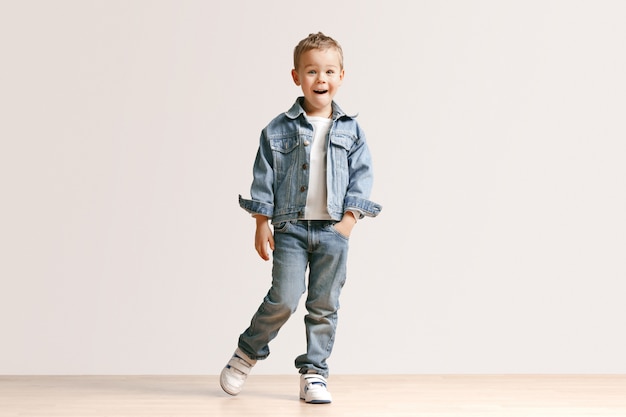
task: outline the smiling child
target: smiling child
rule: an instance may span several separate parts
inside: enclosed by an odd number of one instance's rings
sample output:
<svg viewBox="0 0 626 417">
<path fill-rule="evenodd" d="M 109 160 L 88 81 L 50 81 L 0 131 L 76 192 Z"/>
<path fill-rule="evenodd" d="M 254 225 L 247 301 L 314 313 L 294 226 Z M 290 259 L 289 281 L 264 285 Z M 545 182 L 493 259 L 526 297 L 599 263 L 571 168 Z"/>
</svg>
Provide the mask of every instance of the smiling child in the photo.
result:
<svg viewBox="0 0 626 417">
<path fill-rule="evenodd" d="M 333 39 L 319 32 L 301 40 L 294 50 L 293 80 L 303 93 L 288 111 L 279 115 L 263 129 L 254 165 L 250 199 L 239 198 L 240 206 L 253 215 L 256 221 L 255 248 L 262 259 L 269 260 L 271 249 L 273 262 L 271 287 L 247 328 L 240 336 L 235 352 L 221 373 L 220 383 L 225 392 L 234 396 L 240 392 L 249 373 L 258 360 L 265 359 L 269 354 L 269 343 L 297 308 L 301 296 L 307 291 L 305 324 L 307 351 L 294 360 L 300 374 L 300 399 L 313 404 L 331 403 L 332 398 L 327 388 L 328 363 L 335 339 L 340 292 L 345 282 L 349 238 L 357 219 L 379 215 L 381 206 L 369 200 L 373 179 L 371 158 L 362 129 L 353 116 L 345 114 L 333 100 L 344 78 L 342 47 Z"/>
</svg>

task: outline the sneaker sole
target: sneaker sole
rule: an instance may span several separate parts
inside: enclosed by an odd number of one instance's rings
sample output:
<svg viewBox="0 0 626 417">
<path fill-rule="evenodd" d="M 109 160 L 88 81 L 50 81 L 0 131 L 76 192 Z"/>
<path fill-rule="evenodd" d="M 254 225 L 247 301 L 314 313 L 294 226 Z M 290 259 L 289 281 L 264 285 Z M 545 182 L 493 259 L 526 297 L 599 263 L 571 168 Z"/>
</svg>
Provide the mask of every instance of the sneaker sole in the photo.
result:
<svg viewBox="0 0 626 417">
<path fill-rule="evenodd" d="M 332 400 L 315 400 L 309 401 L 307 402 L 305 398 L 301 396 L 300 399 L 300 400 L 305 402 L 308 404 L 328 404 L 332 402 Z"/>
<path fill-rule="evenodd" d="M 220 385 L 223 391 L 228 394 L 232 396 L 235 396 L 239 394 L 239 392 L 235 393 L 231 392 L 223 386 L 221 382 L 220 381 Z"/>
</svg>

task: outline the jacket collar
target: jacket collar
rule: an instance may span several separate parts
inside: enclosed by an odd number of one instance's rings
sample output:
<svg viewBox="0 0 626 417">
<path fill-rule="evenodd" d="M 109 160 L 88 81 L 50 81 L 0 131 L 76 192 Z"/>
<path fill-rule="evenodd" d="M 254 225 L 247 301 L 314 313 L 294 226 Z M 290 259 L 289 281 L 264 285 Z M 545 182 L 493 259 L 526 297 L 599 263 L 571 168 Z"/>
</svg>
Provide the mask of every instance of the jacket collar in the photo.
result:
<svg viewBox="0 0 626 417">
<path fill-rule="evenodd" d="M 292 119 L 296 119 L 301 115 L 306 115 L 302 105 L 304 98 L 303 96 L 297 98 L 295 102 L 289 110 L 284 114 L 288 117 Z M 332 105 L 332 119 L 336 120 L 342 117 L 354 118 L 358 115 L 347 115 L 333 100 Z"/>
</svg>

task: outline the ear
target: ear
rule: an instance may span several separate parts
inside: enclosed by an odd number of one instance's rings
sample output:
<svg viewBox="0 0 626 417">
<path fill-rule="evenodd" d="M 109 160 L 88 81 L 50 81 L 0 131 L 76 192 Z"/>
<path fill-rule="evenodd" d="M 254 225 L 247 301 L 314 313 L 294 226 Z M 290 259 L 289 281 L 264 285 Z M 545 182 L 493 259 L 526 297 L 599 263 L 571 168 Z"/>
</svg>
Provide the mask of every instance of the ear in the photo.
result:
<svg viewBox="0 0 626 417">
<path fill-rule="evenodd" d="M 296 85 L 299 86 L 301 85 L 297 71 L 294 69 L 293 68 L 291 72 L 292 78 L 293 80 Z"/>
<path fill-rule="evenodd" d="M 345 73 L 344 70 L 345 69 L 341 69 L 339 76 L 339 80 L 342 82 L 344 78 Z"/>
</svg>

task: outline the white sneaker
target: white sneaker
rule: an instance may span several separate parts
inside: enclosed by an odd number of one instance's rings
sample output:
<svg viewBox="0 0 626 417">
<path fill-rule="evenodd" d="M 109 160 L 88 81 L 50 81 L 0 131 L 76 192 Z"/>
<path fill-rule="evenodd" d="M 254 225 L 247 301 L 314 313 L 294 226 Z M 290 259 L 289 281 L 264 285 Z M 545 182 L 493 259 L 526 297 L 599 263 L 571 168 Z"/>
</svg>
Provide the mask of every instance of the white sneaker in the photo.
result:
<svg viewBox="0 0 626 417">
<path fill-rule="evenodd" d="M 327 382 L 325 378 L 318 374 L 301 374 L 300 383 L 300 399 L 305 401 L 306 403 L 317 404 L 324 404 L 332 402 L 332 398 L 327 389 Z"/>
<path fill-rule="evenodd" d="M 220 385 L 225 392 L 231 395 L 236 395 L 240 393 L 247 377 L 257 360 L 250 359 L 244 352 L 237 348 L 232 357 L 222 371 L 220 377 Z"/>
</svg>

